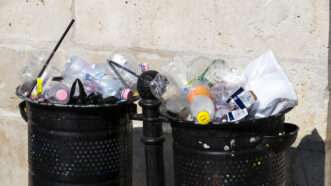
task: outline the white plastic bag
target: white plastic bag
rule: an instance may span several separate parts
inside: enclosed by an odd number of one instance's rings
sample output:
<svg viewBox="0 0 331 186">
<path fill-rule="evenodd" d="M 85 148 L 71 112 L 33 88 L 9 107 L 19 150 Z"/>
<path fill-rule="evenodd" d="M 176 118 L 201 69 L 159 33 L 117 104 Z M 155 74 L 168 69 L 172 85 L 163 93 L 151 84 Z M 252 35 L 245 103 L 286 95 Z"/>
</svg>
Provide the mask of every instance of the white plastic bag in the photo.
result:
<svg viewBox="0 0 331 186">
<path fill-rule="evenodd" d="M 259 118 L 268 117 L 285 111 L 297 105 L 297 96 L 293 87 L 293 86 L 288 79 L 285 73 L 282 69 L 273 55 L 272 51 L 268 51 L 268 52 L 256 59 L 247 66 L 244 72 L 244 76 L 248 79 L 247 80 L 246 90 L 252 90 L 256 94 L 258 101 L 253 105 L 251 113 L 255 118 Z"/>
</svg>

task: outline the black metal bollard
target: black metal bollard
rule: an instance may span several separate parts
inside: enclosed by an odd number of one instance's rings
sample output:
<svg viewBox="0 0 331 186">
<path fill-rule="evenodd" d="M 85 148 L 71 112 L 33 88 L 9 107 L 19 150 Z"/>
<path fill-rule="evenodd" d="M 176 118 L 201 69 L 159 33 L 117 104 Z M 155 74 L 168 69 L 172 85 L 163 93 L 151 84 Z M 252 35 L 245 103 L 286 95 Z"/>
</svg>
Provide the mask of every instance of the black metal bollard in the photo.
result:
<svg viewBox="0 0 331 186">
<path fill-rule="evenodd" d="M 162 121 L 160 118 L 159 107 L 161 102 L 152 95 L 149 90 L 149 85 L 150 81 L 154 78 L 157 73 L 156 71 L 148 71 L 143 73 L 140 77 L 138 81 L 138 90 L 142 99 L 139 103 L 142 109 L 143 114 L 141 120 L 143 120 L 143 132 L 142 141 L 145 146 L 146 170 L 146 186 L 165 186 L 164 174 L 164 170 L 163 147 L 164 139 L 162 127 Z"/>
</svg>

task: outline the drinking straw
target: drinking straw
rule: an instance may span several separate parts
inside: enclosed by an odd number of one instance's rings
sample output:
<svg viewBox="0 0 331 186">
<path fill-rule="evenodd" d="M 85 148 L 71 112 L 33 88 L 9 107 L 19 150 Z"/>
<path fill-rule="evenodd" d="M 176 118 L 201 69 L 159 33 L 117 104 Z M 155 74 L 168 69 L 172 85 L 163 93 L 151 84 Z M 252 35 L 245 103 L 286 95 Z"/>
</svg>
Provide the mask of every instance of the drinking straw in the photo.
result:
<svg viewBox="0 0 331 186">
<path fill-rule="evenodd" d="M 38 75 L 37 79 L 40 79 L 44 73 L 44 72 L 52 59 L 54 55 L 63 41 L 65 37 L 71 28 L 75 21 L 73 18 L 67 27 L 65 31 L 62 35 L 60 39 L 57 43 L 56 45 L 49 56 Z M 35 81 L 33 87 L 32 85 L 32 89 L 29 92 L 27 97 L 31 97 L 30 96 L 32 92 L 35 88 L 36 87 L 37 81 Z"/>
</svg>

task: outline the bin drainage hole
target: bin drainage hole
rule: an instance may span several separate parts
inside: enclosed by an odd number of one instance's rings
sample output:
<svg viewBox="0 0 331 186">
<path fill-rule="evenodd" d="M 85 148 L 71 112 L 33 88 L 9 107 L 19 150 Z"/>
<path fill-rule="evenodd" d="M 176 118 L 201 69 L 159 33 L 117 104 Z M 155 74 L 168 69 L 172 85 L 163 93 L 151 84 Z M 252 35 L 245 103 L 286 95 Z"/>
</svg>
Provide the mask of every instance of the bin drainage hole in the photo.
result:
<svg viewBox="0 0 331 186">
<path fill-rule="evenodd" d="M 210 145 L 209 145 L 205 143 L 203 145 L 204 150 L 205 149 L 210 149 L 211 148 Z"/>
<path fill-rule="evenodd" d="M 229 151 L 230 149 L 231 148 L 227 145 L 225 145 L 224 148 L 225 151 Z"/>
</svg>

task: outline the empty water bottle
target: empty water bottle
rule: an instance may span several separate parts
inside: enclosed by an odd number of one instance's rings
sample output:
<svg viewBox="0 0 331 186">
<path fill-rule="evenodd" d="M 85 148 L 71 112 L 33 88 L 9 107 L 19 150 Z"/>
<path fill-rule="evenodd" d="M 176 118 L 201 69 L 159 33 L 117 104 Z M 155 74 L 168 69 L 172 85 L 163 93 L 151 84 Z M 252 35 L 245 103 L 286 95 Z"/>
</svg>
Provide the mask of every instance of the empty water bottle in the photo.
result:
<svg viewBox="0 0 331 186">
<path fill-rule="evenodd" d="M 23 82 L 28 81 L 32 81 L 36 80 L 37 77 L 39 73 L 42 68 L 42 67 L 46 60 L 46 56 L 44 54 L 40 53 L 33 55 L 28 59 L 28 63 L 25 65 L 23 67 L 20 73 L 21 78 Z"/>
<path fill-rule="evenodd" d="M 102 79 L 97 81 L 97 82 L 99 86 L 99 93 L 101 93 L 103 98 L 111 97 L 115 97 L 118 99 L 122 100 L 126 100 L 131 98 L 133 94 L 131 90 L 125 87 L 124 86 L 120 80 L 116 79 L 115 79 L 111 76 L 104 76 Z"/>
<path fill-rule="evenodd" d="M 186 73 L 186 77 L 189 85 L 198 80 L 201 81 L 207 81 L 207 79 L 205 77 L 206 72 L 210 71 L 209 70 L 209 66 L 210 66 L 212 62 L 209 58 L 203 57 L 197 57 L 191 61 L 190 66 L 186 67 L 187 68 Z"/>
<path fill-rule="evenodd" d="M 110 68 L 108 64 L 106 63 L 102 63 L 100 64 L 92 64 L 90 70 L 86 72 L 86 76 L 85 79 L 90 80 L 98 80 L 103 78 L 104 76 L 114 74 L 110 72 Z"/>
<path fill-rule="evenodd" d="M 43 96 L 48 102 L 52 103 L 63 104 L 67 104 L 69 100 L 69 87 L 64 84 L 65 83 L 55 81 L 51 81 L 47 86 L 43 94 Z"/>
<path fill-rule="evenodd" d="M 122 54 L 116 53 L 118 54 L 113 54 L 110 58 L 110 60 L 122 66 L 136 74 L 139 74 L 138 65 L 136 62 L 136 61 L 133 56 L 126 54 Z M 136 89 L 137 77 L 130 73 L 128 71 L 121 68 L 119 68 L 115 66 L 110 66 L 112 67 L 112 71 L 118 76 L 120 76 L 119 79 L 124 79 L 122 80 L 126 81 L 121 83 L 125 83 L 127 87 L 125 88 Z"/>
<path fill-rule="evenodd" d="M 65 68 L 63 74 L 64 82 L 69 86 L 71 86 L 73 82 L 77 79 L 83 80 L 86 79 L 86 74 L 88 74 L 93 71 L 92 69 L 92 65 L 87 62 L 84 60 L 76 56 L 71 56 L 68 62 L 68 63 L 65 64 Z"/>
</svg>

